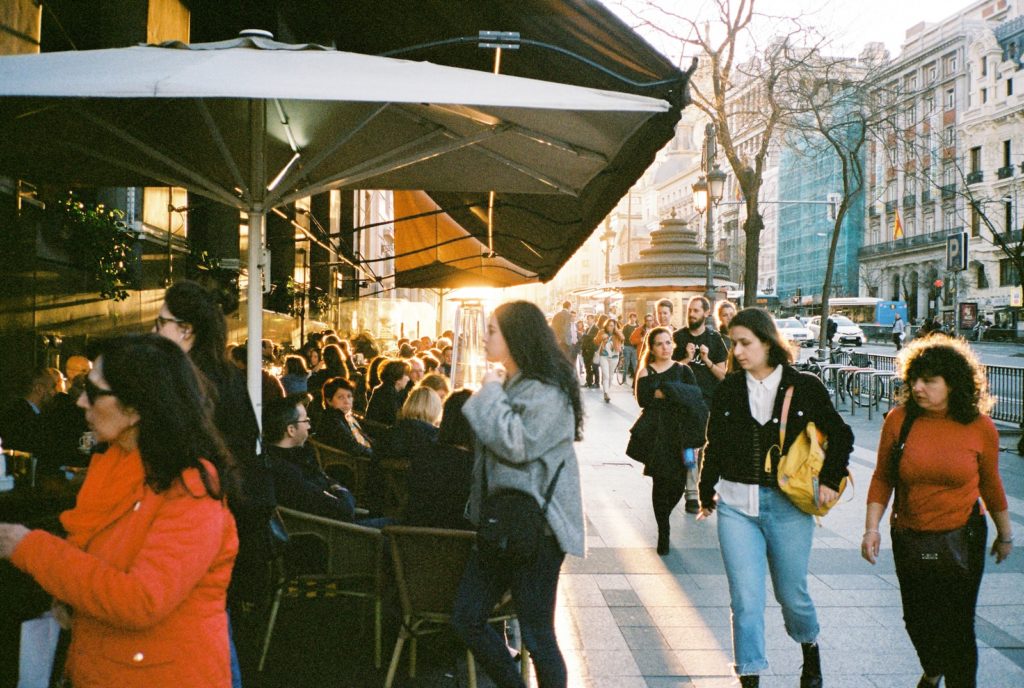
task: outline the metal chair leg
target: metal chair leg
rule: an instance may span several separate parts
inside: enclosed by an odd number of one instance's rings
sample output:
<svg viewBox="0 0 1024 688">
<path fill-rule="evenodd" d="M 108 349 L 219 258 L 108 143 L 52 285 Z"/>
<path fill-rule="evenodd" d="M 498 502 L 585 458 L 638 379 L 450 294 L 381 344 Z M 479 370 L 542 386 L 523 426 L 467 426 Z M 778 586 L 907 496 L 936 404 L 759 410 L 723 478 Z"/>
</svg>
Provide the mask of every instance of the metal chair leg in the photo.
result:
<svg viewBox="0 0 1024 688">
<path fill-rule="evenodd" d="M 410 640 L 409 678 L 416 678 L 417 656 L 417 637 L 414 633 Z"/>
<path fill-rule="evenodd" d="M 268 620 L 267 628 L 262 646 L 260 658 L 258 665 L 258 672 L 263 671 L 271 640 L 273 630 L 283 594 L 283 587 L 279 587 L 275 594 Z"/>
<path fill-rule="evenodd" d="M 383 688 L 390 688 L 392 687 L 400 659 L 404 643 L 409 634 L 403 626 L 399 633 L 389 666 L 387 674 Z"/>
<path fill-rule="evenodd" d="M 477 688 L 477 680 L 475 666 L 475 660 L 471 651 L 467 649 L 466 653 L 467 657 L 467 666 L 468 688 Z"/>
</svg>

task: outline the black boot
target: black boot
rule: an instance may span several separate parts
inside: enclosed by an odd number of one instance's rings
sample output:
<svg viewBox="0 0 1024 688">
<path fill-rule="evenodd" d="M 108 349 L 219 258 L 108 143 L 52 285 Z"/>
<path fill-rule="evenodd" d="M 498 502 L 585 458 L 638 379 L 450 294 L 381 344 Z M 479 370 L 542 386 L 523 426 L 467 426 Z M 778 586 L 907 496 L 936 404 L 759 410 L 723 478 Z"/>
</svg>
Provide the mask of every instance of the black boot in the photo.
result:
<svg viewBox="0 0 1024 688">
<path fill-rule="evenodd" d="M 657 547 L 657 553 L 662 556 L 667 555 L 669 552 L 670 547 L 669 538 L 669 530 L 668 526 L 663 527 L 665 528 L 659 527 Z"/>
<path fill-rule="evenodd" d="M 816 642 L 814 643 L 802 643 L 801 647 L 803 654 L 803 664 L 800 682 L 800 688 L 822 688 L 823 684 L 819 648 Z"/>
<path fill-rule="evenodd" d="M 742 688 L 758 688 L 759 684 L 759 675 L 743 675 L 739 677 L 740 679 L 740 684 Z"/>
</svg>

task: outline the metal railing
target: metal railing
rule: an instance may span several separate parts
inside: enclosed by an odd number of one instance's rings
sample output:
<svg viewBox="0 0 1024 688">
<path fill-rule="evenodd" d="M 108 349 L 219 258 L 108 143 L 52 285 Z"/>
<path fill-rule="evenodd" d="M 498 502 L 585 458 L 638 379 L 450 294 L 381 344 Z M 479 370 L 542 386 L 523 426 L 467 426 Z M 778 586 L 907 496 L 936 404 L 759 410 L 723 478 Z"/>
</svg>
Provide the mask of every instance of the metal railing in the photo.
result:
<svg viewBox="0 0 1024 688">
<path fill-rule="evenodd" d="M 996 403 L 989 415 L 994 420 L 1021 425 L 1024 425 L 1024 367 L 984 365 L 990 394 L 995 397 Z M 866 360 L 869 366 L 879 371 L 896 371 L 896 355 L 854 352 L 843 350 L 834 354 L 834 362 L 849 365 L 859 364 Z M 866 387 L 863 393 L 871 393 Z M 896 401 L 890 398 L 890 403 Z"/>
</svg>

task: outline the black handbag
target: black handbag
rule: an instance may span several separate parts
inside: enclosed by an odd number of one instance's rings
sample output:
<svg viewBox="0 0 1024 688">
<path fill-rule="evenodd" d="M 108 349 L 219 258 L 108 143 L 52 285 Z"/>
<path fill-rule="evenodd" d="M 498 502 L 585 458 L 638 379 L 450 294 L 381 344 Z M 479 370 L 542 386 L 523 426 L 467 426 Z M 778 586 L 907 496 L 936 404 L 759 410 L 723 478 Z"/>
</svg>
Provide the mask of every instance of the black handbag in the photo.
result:
<svg viewBox="0 0 1024 688">
<path fill-rule="evenodd" d="M 544 503 L 541 507 L 532 495 L 516 489 L 500 489 L 486 496 L 482 503 L 476 543 L 480 564 L 491 571 L 526 566 L 534 562 L 547 526 L 546 515 L 557 482 L 564 467 L 564 461 L 556 471 L 546 490 Z M 484 467 L 484 494 L 487 490 L 486 467 Z"/>
<path fill-rule="evenodd" d="M 924 567 L 959 571 L 965 573 L 970 570 L 970 557 L 971 547 L 980 533 L 979 522 L 984 525 L 984 517 L 980 514 L 980 504 L 976 502 L 965 525 L 949 531 L 919 531 L 907 528 L 893 528 L 891 532 L 895 557 L 899 566 L 906 568 L 917 568 Z M 894 511 L 896 510 L 900 492 L 898 479 L 899 469 L 907 437 L 915 418 L 908 410 L 902 425 L 898 441 L 893 447 L 890 456 L 890 470 L 892 476 L 896 476 L 894 494 Z"/>
</svg>

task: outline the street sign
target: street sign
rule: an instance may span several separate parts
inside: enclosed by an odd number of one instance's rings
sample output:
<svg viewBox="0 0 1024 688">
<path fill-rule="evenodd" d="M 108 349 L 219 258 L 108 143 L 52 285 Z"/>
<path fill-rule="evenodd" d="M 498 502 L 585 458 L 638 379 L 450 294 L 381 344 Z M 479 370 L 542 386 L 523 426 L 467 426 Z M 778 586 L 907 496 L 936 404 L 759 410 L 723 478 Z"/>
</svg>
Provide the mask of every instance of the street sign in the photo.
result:
<svg viewBox="0 0 1024 688">
<path fill-rule="evenodd" d="M 946 247 L 947 269 L 953 271 L 962 271 L 967 269 L 968 235 L 965 231 L 960 233 L 949 235 L 947 239 Z"/>
</svg>

